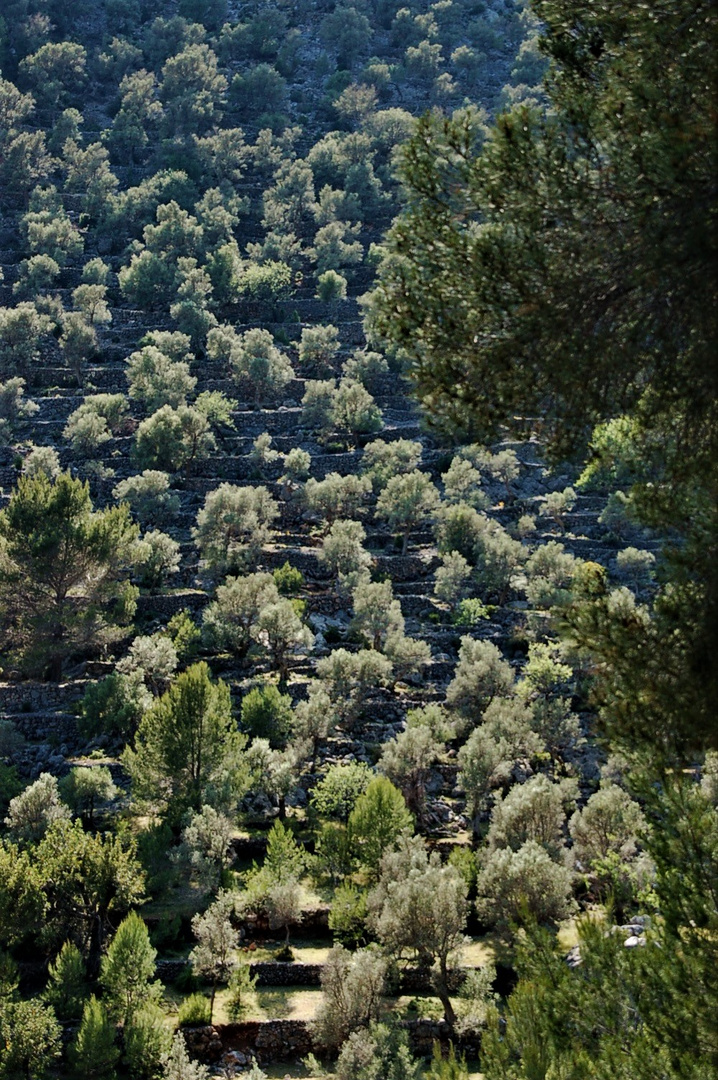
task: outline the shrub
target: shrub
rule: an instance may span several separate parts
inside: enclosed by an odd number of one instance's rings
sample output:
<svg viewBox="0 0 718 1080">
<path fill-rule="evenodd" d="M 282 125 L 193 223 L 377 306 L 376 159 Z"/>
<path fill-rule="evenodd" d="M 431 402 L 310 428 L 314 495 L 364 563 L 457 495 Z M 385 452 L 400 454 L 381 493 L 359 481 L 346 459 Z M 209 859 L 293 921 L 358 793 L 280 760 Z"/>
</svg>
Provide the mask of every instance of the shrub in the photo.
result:
<svg viewBox="0 0 718 1080">
<path fill-rule="evenodd" d="M 285 746 L 291 732 L 292 726 L 292 704 L 289 695 L 281 694 L 273 683 L 253 688 L 242 700 L 241 713 L 241 728 L 251 738 L 260 738 L 267 739 L 273 748 Z"/>
<path fill-rule="evenodd" d="M 207 1025 L 210 1021 L 210 1000 L 202 994 L 197 992 L 190 995 L 180 1003 L 178 1014 L 178 1022 L 180 1026 L 203 1025 Z"/>
<path fill-rule="evenodd" d="M 318 275 L 316 294 L 317 298 L 325 302 L 329 302 L 347 298 L 347 279 L 332 268 Z"/>
<path fill-rule="evenodd" d="M 281 595 L 293 596 L 297 594 L 304 584 L 304 578 L 300 570 L 294 567 L 287 561 L 281 567 L 276 569 L 272 575 L 278 590 Z"/>
</svg>

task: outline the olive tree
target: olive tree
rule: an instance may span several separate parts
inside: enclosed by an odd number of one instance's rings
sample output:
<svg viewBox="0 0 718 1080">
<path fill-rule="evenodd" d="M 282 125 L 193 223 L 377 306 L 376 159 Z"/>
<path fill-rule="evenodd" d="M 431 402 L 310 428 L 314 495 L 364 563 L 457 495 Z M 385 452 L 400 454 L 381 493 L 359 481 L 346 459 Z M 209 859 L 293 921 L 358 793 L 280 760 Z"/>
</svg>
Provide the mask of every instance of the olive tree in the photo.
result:
<svg viewBox="0 0 718 1080">
<path fill-rule="evenodd" d="M 332 373 L 333 367 L 332 363 L 339 349 L 339 332 L 335 326 L 329 324 L 303 328 L 298 349 L 298 355 L 299 361 L 308 374 L 314 375 L 325 376 Z"/>
<path fill-rule="evenodd" d="M 515 851 L 511 848 L 497 848 L 481 858 L 477 883 L 478 897 L 476 904 L 477 913 L 481 921 L 503 927 L 523 922 L 527 915 L 541 923 L 555 923 L 568 917 L 573 908 L 571 899 L 572 873 L 567 867 L 553 860 L 544 848 L 534 840 L 529 840 Z"/>
<path fill-rule="evenodd" d="M 487 840 L 490 849 L 509 847 L 515 851 L 530 839 L 539 844 L 554 858 L 560 861 L 564 852 L 563 834 L 566 823 L 565 806 L 575 794 L 575 782 L 552 783 L 545 774 L 539 774 L 520 784 L 514 785 L 503 798 L 497 794 L 495 798 Z"/>
<path fill-rule="evenodd" d="M 340 381 L 332 401 L 331 418 L 336 430 L 346 432 L 352 436 L 357 447 L 360 445 L 360 436 L 375 433 L 383 427 L 382 414 L 373 397 L 361 383 L 349 378 L 343 377 Z"/>
<path fill-rule="evenodd" d="M 573 843 L 573 856 L 585 868 L 589 868 L 599 860 L 605 859 L 612 854 L 618 855 L 622 861 L 635 855 L 639 834 L 646 829 L 646 821 L 639 806 L 624 789 L 615 784 L 604 783 L 588 800 L 583 808 L 575 811 L 569 822 L 569 830 Z"/>
<path fill-rule="evenodd" d="M 29 398 L 25 397 L 25 379 L 15 376 L 0 384 L 0 445 L 8 443 L 13 437 L 15 426 L 19 421 L 28 419 L 38 412 L 39 406 Z"/>
<path fill-rule="evenodd" d="M 268 606 L 281 599 L 274 579 L 270 573 L 253 573 L 238 577 L 227 577 L 225 584 L 217 588 L 216 597 L 205 609 L 203 615 L 203 636 L 206 642 L 216 649 L 228 649 L 241 657 L 246 653 L 253 639 L 253 630 L 262 611 Z"/>
<path fill-rule="evenodd" d="M 57 778 L 51 774 L 46 772 L 40 774 L 39 778 L 28 786 L 19 794 L 10 800 L 8 813 L 4 820 L 11 838 L 26 844 L 36 842 L 43 836 L 53 821 L 71 819 L 70 809 L 61 799 Z"/>
<path fill-rule="evenodd" d="M 321 480 L 310 477 L 304 488 L 304 498 L 310 510 L 321 515 L 329 526 L 339 518 L 348 518 L 359 513 L 372 487 L 367 478 L 350 474 L 343 476 L 334 472 L 328 474 Z"/>
<path fill-rule="evenodd" d="M 372 1020 L 378 1017 L 386 980 L 387 962 L 376 948 L 372 948 L 350 952 L 340 945 L 335 945 L 326 958 L 321 977 L 322 1001 L 318 1009 L 313 1029 L 318 1042 L 328 1049 L 335 1049 L 341 1046 L 352 1032 L 364 1027 Z"/>
<path fill-rule="evenodd" d="M 146 344 L 142 349 L 131 354 L 127 362 L 128 393 L 131 398 L 138 401 L 151 413 L 165 405 L 175 408 L 186 403 L 187 396 L 193 392 L 197 381 L 190 373 L 189 364 L 183 360 L 174 360 L 155 346 Z"/>
<path fill-rule="evenodd" d="M 221 884 L 223 871 L 231 865 L 232 857 L 230 845 L 233 833 L 233 823 L 225 814 L 208 805 L 204 805 L 199 812 L 192 814 L 182 833 L 182 844 L 180 849 L 184 858 L 202 887 L 213 892 L 217 890 Z"/>
<path fill-rule="evenodd" d="M 119 482 L 113 490 L 114 497 L 119 501 L 126 501 L 141 524 L 161 524 L 175 516 L 180 506 L 179 496 L 170 491 L 170 479 L 168 474 L 159 470 L 144 470 L 141 474 L 137 474 Z"/>
<path fill-rule="evenodd" d="M 335 520 L 323 540 L 318 557 L 338 579 L 341 587 L 345 583 L 350 586 L 355 577 L 367 574 L 372 561 L 371 555 L 364 549 L 363 543 L 366 538 L 366 531 L 359 522 L 348 520 Z"/>
<path fill-rule="evenodd" d="M 195 915 L 192 921 L 192 932 L 198 941 L 190 953 L 190 962 L 193 972 L 211 982 L 212 989 L 210 1000 L 209 1021 L 211 1024 L 217 985 L 221 982 L 227 982 L 235 965 L 235 952 L 239 942 L 239 933 L 233 926 L 231 921 L 234 908 L 234 898 L 230 892 L 221 892 L 213 903 L 204 913 Z"/>
<path fill-rule="evenodd" d="M 288 358 L 277 348 L 269 331 L 255 328 L 247 331 L 237 338 L 231 352 L 231 363 L 234 374 L 238 381 L 249 389 L 258 400 L 279 395 L 294 376 L 294 371 Z"/>
<path fill-rule="evenodd" d="M 473 727 L 478 723 L 482 714 L 495 698 L 510 696 L 515 681 L 510 665 L 503 659 L 499 650 L 493 643 L 464 636 L 461 640 L 458 663 L 452 680 L 447 689 L 447 704 Z"/>
<path fill-rule="evenodd" d="M 441 760 L 443 753 L 443 745 L 436 740 L 428 726 L 413 726 L 407 728 L 383 745 L 381 755 L 377 766 L 380 772 L 387 776 L 402 792 L 408 807 L 420 824 L 424 820 L 426 796 L 426 783 L 431 767 Z"/>
<path fill-rule="evenodd" d="M 365 648 L 354 654 L 343 648 L 332 650 L 330 655 L 317 660 L 317 674 L 328 690 L 333 705 L 341 719 L 348 723 L 354 722 L 362 712 L 366 702 L 366 698 L 370 691 L 388 682 L 392 671 L 391 661 L 377 650 Z"/>
<path fill-rule="evenodd" d="M 404 835 L 399 841 L 395 849 L 386 851 L 381 860 L 378 882 L 368 896 L 369 922 L 384 948 L 395 958 L 415 958 L 420 966 L 431 968 L 432 985 L 443 1006 L 446 1021 L 452 1026 L 456 1018 L 450 995 L 450 966 L 458 959 L 464 940 L 464 929 L 468 910 L 466 881 L 455 866 L 450 863 L 442 865 L 438 852 L 428 855 L 425 843 L 421 838 Z"/>
<path fill-rule="evenodd" d="M 515 769 L 528 766 L 543 749 L 544 743 L 532 729 L 532 713 L 524 703 L 515 698 L 496 698 L 485 708 L 482 723 L 473 730 L 458 753 L 459 771 L 458 782 L 465 791 L 468 811 L 473 823 L 474 834 L 478 833 L 478 822 L 492 791 L 509 783 Z"/>
<path fill-rule="evenodd" d="M 314 637 L 309 628 L 303 624 L 292 603 L 289 599 L 281 597 L 263 607 L 251 632 L 255 640 L 268 656 L 274 669 L 278 672 L 281 686 L 288 678 L 290 658 L 306 651 L 313 645 Z"/>
<path fill-rule="evenodd" d="M 167 403 L 141 422 L 136 433 L 133 455 L 138 465 L 144 469 L 174 472 L 186 469 L 194 462 L 204 460 L 217 447 L 209 417 L 198 405 L 179 405 L 176 409 Z"/>
<path fill-rule="evenodd" d="M 366 444 L 362 458 L 362 469 L 371 479 L 375 491 L 381 491 L 394 476 L 415 472 L 420 462 L 423 448 L 419 442 L 403 439 L 399 439 L 388 442 L 382 439 L 377 439 Z"/>
<path fill-rule="evenodd" d="M 352 627 L 372 649 L 381 650 L 385 645 L 389 637 L 403 634 L 404 622 L 400 602 L 394 598 L 391 581 L 375 582 L 363 581 L 352 592 L 352 601 L 354 609 L 354 616 Z"/>
<path fill-rule="evenodd" d="M 224 482 L 206 496 L 204 506 L 198 513 L 196 526 L 193 530 L 193 536 L 202 558 L 210 568 L 224 570 L 240 566 L 246 566 L 257 559 L 263 547 L 272 536 L 272 525 L 279 515 L 279 507 L 265 486 L 242 487 Z"/>
<path fill-rule="evenodd" d="M 377 517 L 387 521 L 390 528 L 402 535 L 402 555 L 406 554 L 411 534 L 432 518 L 439 506 L 439 493 L 427 475 L 415 469 L 415 471 L 397 475 L 390 478 L 378 497 L 376 508 Z"/>
</svg>

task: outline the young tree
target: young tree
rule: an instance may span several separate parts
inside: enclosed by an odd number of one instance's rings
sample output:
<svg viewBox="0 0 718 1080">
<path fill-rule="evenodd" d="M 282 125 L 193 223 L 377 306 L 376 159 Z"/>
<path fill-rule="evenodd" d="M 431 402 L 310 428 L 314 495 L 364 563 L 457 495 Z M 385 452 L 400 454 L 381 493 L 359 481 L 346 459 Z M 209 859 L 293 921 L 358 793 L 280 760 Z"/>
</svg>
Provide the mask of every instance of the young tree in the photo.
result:
<svg viewBox="0 0 718 1080">
<path fill-rule="evenodd" d="M 228 984 L 229 994 L 227 1010 L 231 1020 L 235 1022 L 240 1021 L 244 1018 L 254 999 L 257 977 L 251 975 L 249 964 L 239 962 L 233 971 Z"/>
<path fill-rule="evenodd" d="M 318 814 L 331 820 L 335 818 L 346 824 L 359 796 L 365 792 L 373 777 L 371 769 L 364 762 L 352 762 L 345 764 L 331 765 L 312 791 L 311 800 L 313 807 Z"/>
<path fill-rule="evenodd" d="M 190 961 L 194 973 L 211 982 L 212 987 L 209 1019 L 211 1024 L 217 984 L 228 980 L 235 962 L 234 956 L 239 940 L 239 932 L 233 928 L 231 919 L 234 909 L 234 898 L 230 892 L 221 892 L 213 903 L 203 914 L 196 915 L 192 921 L 192 931 L 198 942 L 190 952 Z"/>
<path fill-rule="evenodd" d="M 200 1063 L 191 1061 L 187 1051 L 185 1039 L 181 1031 L 175 1033 L 169 1053 L 165 1057 L 163 1063 L 163 1080 L 209 1080 L 210 1074 L 208 1066 Z"/>
<path fill-rule="evenodd" d="M 339 1080 L 369 1080 L 376 1075 L 390 1080 L 418 1080 L 422 1074 L 422 1063 L 414 1058 L 411 1052 L 407 1032 L 395 1023 L 383 1023 L 373 1020 L 369 1025 L 351 1033 L 342 1047 L 337 1060 L 335 1076 Z"/>
<path fill-rule="evenodd" d="M 397 841 L 404 830 L 411 830 L 413 820 L 400 791 L 385 777 L 375 777 L 358 798 L 348 820 L 353 853 L 372 879 L 378 876 L 382 857 Z"/>
<path fill-rule="evenodd" d="M 134 799 L 156 807 L 171 822 L 178 822 L 187 809 L 199 811 L 210 795 L 218 802 L 232 807 L 243 792 L 247 777 L 242 760 L 243 738 L 237 730 L 232 714 L 229 688 L 221 681 L 214 683 L 206 663 L 197 663 L 179 675 L 168 690 L 143 716 L 136 735 L 134 748 L 127 747 L 123 755 L 123 762 L 132 779 Z"/>
<path fill-rule="evenodd" d="M 369 350 L 357 350 L 342 366 L 342 376 L 359 382 L 371 391 L 380 381 L 381 377 L 389 374 L 389 366 L 387 360 L 379 353 Z"/>
<path fill-rule="evenodd" d="M 292 730 L 292 701 L 289 695 L 281 693 L 273 683 L 253 687 L 243 698 L 241 708 L 241 729 L 251 738 L 266 738 L 274 749 L 285 747 Z"/>
<path fill-rule="evenodd" d="M 320 743 L 328 738 L 338 721 L 338 716 L 328 693 L 316 680 L 310 683 L 307 699 L 297 702 L 292 722 L 293 728 L 292 732 L 295 743 L 300 746 L 308 744 L 311 748 L 311 769 L 314 770 Z"/>
<path fill-rule="evenodd" d="M 52 1006 L 58 1019 L 62 1021 L 79 1020 L 82 1014 L 84 1003 L 88 995 L 88 985 L 86 969 L 81 952 L 73 942 L 66 941 L 62 946 L 54 961 L 48 965 L 48 982 L 43 995 L 45 1001 Z"/>
<path fill-rule="evenodd" d="M 305 392 L 302 398 L 302 425 L 319 433 L 320 440 L 325 438 L 332 430 L 333 418 L 332 414 L 333 406 L 336 395 L 336 384 L 334 379 L 327 380 L 307 380 L 305 384 Z"/>
<path fill-rule="evenodd" d="M 84 364 L 98 353 L 98 339 L 94 326 L 88 322 L 82 312 L 67 312 L 62 319 L 62 331 L 59 341 L 60 347 L 65 360 L 77 380 L 78 385 L 82 385 Z"/>
<path fill-rule="evenodd" d="M 114 672 L 97 682 L 89 684 L 79 706 L 80 713 L 79 726 L 82 733 L 88 737 L 100 733 L 126 737 L 134 732 L 144 712 L 151 703 L 151 696 L 144 684 L 141 672 L 137 671 L 130 676 L 125 676 Z"/>
<path fill-rule="evenodd" d="M 288 877 L 271 885 L 268 891 L 267 900 L 267 905 L 270 927 L 285 930 L 285 942 L 283 952 L 284 958 L 291 959 L 292 955 L 289 945 L 291 926 L 301 921 L 302 911 L 302 898 L 299 882 L 294 878 Z"/>
<path fill-rule="evenodd" d="M 3 542 L 0 560 L 0 603 L 5 620 L 11 620 L 10 640 L 24 666 L 47 671 L 52 678 L 59 678 L 65 659 L 82 647 L 91 647 L 114 639 L 117 624 L 122 624 L 134 611 L 132 594 L 127 581 L 131 550 L 138 530 L 131 524 L 126 507 L 116 507 L 94 512 L 87 486 L 64 472 L 54 482 L 42 473 L 32 477 L 21 477 L 7 507 L 0 513 L 0 536 Z"/>
<path fill-rule="evenodd" d="M 106 995 L 103 999 L 110 1015 L 124 1027 L 132 1020 L 139 1009 L 149 1002 L 157 1002 L 161 992 L 160 983 L 151 981 L 155 973 L 157 951 L 150 943 L 147 927 L 143 919 L 135 912 L 131 912 L 120 925 L 101 963 L 100 980 Z"/>
<path fill-rule="evenodd" d="M 141 635 L 135 638 L 128 653 L 116 666 L 116 673 L 127 676 L 140 675 L 148 688 L 155 696 L 166 690 L 172 676 L 178 665 L 179 660 L 176 649 L 168 636 L 159 633 L 149 636 Z"/>
<path fill-rule="evenodd" d="M 568 748 L 580 742 L 580 729 L 578 718 L 571 708 L 571 701 L 569 695 L 574 673 L 570 667 L 559 660 L 556 648 L 550 644 L 533 641 L 529 646 L 528 659 L 516 688 L 518 697 L 531 707 L 533 714 L 532 726 L 548 747 L 554 759 Z"/>
<path fill-rule="evenodd" d="M 116 1080 L 116 1067 L 121 1054 L 115 1043 L 116 1028 L 109 1018 L 101 1002 L 93 995 L 85 1005 L 80 1026 L 75 1039 L 70 1049 L 70 1055 L 76 1075 L 83 1080 Z"/>
<path fill-rule="evenodd" d="M 171 1034 L 164 1011 L 154 1003 L 146 1003 L 135 1012 L 123 1031 L 124 1061 L 131 1075 L 139 1080 L 154 1080 L 161 1075 L 162 1062 L 171 1045 Z"/>
<path fill-rule="evenodd" d="M 234 828 L 231 819 L 207 804 L 197 813 L 193 814 L 182 833 L 182 852 L 202 886 L 212 892 L 216 892 L 220 887 L 224 870 L 230 866 L 233 858 L 231 844 Z"/>
</svg>

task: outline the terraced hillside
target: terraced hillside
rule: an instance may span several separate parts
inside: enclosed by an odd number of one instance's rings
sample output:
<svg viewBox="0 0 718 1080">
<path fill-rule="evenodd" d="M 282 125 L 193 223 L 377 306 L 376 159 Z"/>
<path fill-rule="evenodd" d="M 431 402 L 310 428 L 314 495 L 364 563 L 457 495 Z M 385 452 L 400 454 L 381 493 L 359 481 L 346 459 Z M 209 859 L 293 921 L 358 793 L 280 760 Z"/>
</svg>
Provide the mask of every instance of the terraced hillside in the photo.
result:
<svg viewBox="0 0 718 1080">
<path fill-rule="evenodd" d="M 0 427 L 2 663 L 0 741 L 7 907 L 0 906 L 0 942 L 19 963 L 20 1012 L 46 984 L 71 1051 L 60 1059 L 54 1014 L 43 1004 L 48 1068 L 87 1076 L 105 1023 L 105 1075 L 182 1077 L 182 1042 L 164 1059 L 172 1027 L 187 1027 L 190 1048 L 224 1076 L 258 1058 L 293 1065 L 312 1048 L 333 1058 L 355 1029 L 391 1012 L 407 1023 L 418 1055 L 452 1035 L 474 1056 L 493 993 L 511 987 L 511 927 L 527 906 L 575 944 L 572 916 L 616 894 L 620 918 L 632 916 L 649 869 L 638 840 L 642 814 L 621 785 L 621 766 L 598 747 L 586 689 L 587 657 L 557 642 L 556 621 L 591 582 L 601 581 L 628 613 L 653 594 L 656 541 L 634 523 L 619 475 L 544 466 L 540 418 L 527 418 L 522 442 L 452 444 L 426 424 L 412 398 L 400 353 L 365 335 L 361 299 L 371 289 L 383 234 L 402 205 L 393 166 L 416 115 L 428 108 L 496 109 L 515 100 L 542 100 L 535 24 L 519 5 L 449 0 L 429 5 L 307 5 L 108 3 L 64 10 L 14 3 L 4 21 L 0 91 Z M 136 909 L 144 921 L 128 951 L 151 958 L 137 1001 L 124 1011 L 108 958 Z M 112 869 L 97 896 L 63 859 L 89 860 L 92 843 Z M 355 972 L 359 1020 L 330 1019 L 332 987 Z M 415 911 L 445 890 L 433 923 L 456 922 L 450 941 L 423 940 Z M 210 962 L 196 948 L 210 935 L 203 918 L 225 926 L 228 955 Z M 74 997 L 65 992 L 59 955 L 72 947 L 84 973 Z M 72 548 L 118 506 L 115 540 Z M 392 905 L 390 882 L 406 878 L 418 891 Z M 409 969 L 386 983 L 388 957 Z M 139 1053 L 130 1033 L 156 1032 Z M 164 988 L 151 986 L 155 960 Z"/>
</svg>

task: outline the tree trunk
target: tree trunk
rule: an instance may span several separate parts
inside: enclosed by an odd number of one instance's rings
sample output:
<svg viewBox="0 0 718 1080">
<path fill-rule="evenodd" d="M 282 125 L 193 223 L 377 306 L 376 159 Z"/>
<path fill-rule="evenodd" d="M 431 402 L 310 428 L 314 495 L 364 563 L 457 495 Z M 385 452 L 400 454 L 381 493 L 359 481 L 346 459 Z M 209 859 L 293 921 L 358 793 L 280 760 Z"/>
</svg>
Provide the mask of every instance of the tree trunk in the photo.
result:
<svg viewBox="0 0 718 1080">
<path fill-rule="evenodd" d="M 439 966 L 439 971 L 434 977 L 433 981 L 435 990 L 444 1010 L 444 1019 L 453 1030 L 456 1019 L 456 1015 L 452 1004 L 450 998 L 448 986 L 448 973 L 446 965 L 446 959 L 441 959 Z"/>
</svg>

